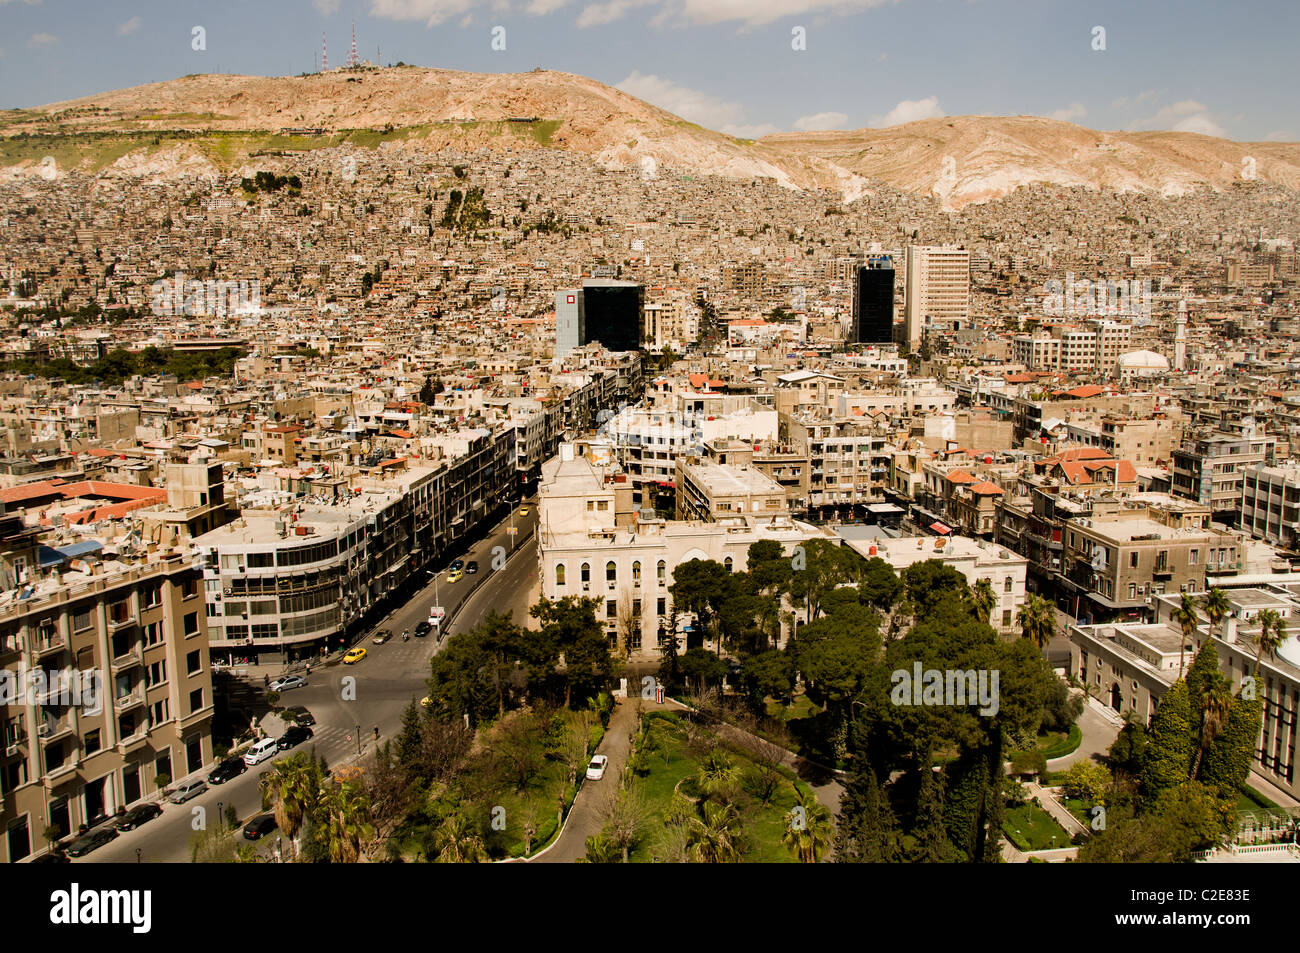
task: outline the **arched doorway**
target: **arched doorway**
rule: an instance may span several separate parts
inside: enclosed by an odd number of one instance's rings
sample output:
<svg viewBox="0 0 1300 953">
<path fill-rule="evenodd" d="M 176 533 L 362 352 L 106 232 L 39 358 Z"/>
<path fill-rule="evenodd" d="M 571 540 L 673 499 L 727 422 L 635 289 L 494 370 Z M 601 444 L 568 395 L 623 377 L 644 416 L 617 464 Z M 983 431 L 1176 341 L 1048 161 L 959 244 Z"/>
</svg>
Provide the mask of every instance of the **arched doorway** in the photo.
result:
<svg viewBox="0 0 1300 953">
<path fill-rule="evenodd" d="M 1113 684 L 1110 693 L 1110 704 L 1112 709 L 1118 712 L 1122 711 L 1122 694 L 1120 686 L 1118 682 Z"/>
</svg>

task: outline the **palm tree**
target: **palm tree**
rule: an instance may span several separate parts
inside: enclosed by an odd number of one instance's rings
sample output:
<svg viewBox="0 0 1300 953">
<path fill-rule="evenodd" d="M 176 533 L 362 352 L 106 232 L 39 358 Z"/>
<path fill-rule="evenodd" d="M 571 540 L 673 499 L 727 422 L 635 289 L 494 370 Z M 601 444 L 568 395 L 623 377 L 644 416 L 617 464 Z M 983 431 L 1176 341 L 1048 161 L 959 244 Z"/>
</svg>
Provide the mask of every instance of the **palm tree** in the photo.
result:
<svg viewBox="0 0 1300 953">
<path fill-rule="evenodd" d="M 1213 636 L 1217 627 L 1231 613 L 1231 606 L 1223 590 L 1217 587 L 1213 587 L 1203 596 L 1200 605 L 1210 623 L 1210 634 Z"/>
<path fill-rule="evenodd" d="M 1201 727 L 1200 742 L 1190 774 L 1191 779 L 1196 778 L 1203 755 L 1212 743 L 1227 716 L 1228 710 L 1234 700 L 1226 682 L 1220 677 L 1216 677 L 1214 681 L 1206 687 L 1201 700 Z"/>
<path fill-rule="evenodd" d="M 726 752 L 716 748 L 702 758 L 697 781 L 700 791 L 708 798 L 721 801 L 729 800 L 728 796 L 738 780 L 739 772 Z"/>
<path fill-rule="evenodd" d="M 975 586 L 972 595 L 977 617 L 981 622 L 988 623 L 996 603 L 996 598 L 990 582 L 987 578 L 980 578 Z"/>
<path fill-rule="evenodd" d="M 372 830 L 369 820 L 369 802 L 362 785 L 355 782 L 334 785 L 325 792 L 321 805 L 326 814 L 322 824 L 326 838 L 330 861 L 336 863 L 353 863 L 359 858 L 361 841 L 368 836 Z"/>
<path fill-rule="evenodd" d="M 1035 594 L 1030 594 L 1018 612 L 1017 621 L 1021 628 L 1022 637 L 1030 639 L 1041 651 L 1045 649 L 1054 637 L 1056 627 L 1054 606 L 1045 599 Z"/>
<path fill-rule="evenodd" d="M 1277 650 L 1287 638 L 1286 623 L 1274 609 L 1264 609 L 1259 612 L 1257 617 L 1260 624 L 1260 631 L 1253 640 L 1256 648 L 1256 663 L 1253 674 L 1257 677 L 1263 656 L 1274 660 L 1277 654 Z"/>
<path fill-rule="evenodd" d="M 437 863 L 473 863 L 487 861 L 487 851 L 479 832 L 475 829 L 463 812 L 453 812 L 447 816 L 435 832 L 435 846 L 438 851 Z"/>
<path fill-rule="evenodd" d="M 687 843 L 690 856 L 698 862 L 711 863 L 735 862 L 740 857 L 740 843 L 739 814 L 733 805 L 704 801 L 703 806 L 703 817 L 693 817 L 687 832 Z"/>
<path fill-rule="evenodd" d="M 796 793 L 796 806 L 787 816 L 787 825 L 781 840 L 802 863 L 816 863 L 830 846 L 832 835 L 830 812 L 818 802 L 812 793 L 799 789 Z"/>
<path fill-rule="evenodd" d="M 263 808 L 271 807 L 277 826 L 290 840 L 296 857 L 299 847 L 297 836 L 309 814 L 314 810 L 320 795 L 320 767 L 314 758 L 301 751 L 275 763 L 259 780 Z"/>
<path fill-rule="evenodd" d="M 1182 631 L 1180 642 L 1180 679 L 1183 675 L 1187 642 L 1195 638 L 1199 621 L 1199 617 L 1196 600 L 1185 591 L 1181 597 L 1180 607 L 1172 615 L 1172 619 L 1178 624 Z"/>
</svg>

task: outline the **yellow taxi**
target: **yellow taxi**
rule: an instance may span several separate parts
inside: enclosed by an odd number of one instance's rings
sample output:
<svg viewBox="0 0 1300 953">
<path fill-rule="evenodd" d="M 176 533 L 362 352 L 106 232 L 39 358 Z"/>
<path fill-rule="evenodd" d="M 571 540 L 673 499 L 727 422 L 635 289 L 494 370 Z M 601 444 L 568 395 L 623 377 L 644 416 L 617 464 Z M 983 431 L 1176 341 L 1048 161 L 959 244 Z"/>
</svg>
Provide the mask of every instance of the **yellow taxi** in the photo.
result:
<svg viewBox="0 0 1300 953">
<path fill-rule="evenodd" d="M 343 658 L 343 664 L 354 664 L 364 659 L 367 655 L 367 651 L 364 647 L 358 646 L 348 651 Z"/>
<path fill-rule="evenodd" d="M 460 580 L 463 574 L 463 569 L 457 568 L 449 570 L 446 581 L 449 583 L 454 583 Z"/>
<path fill-rule="evenodd" d="M 529 515 L 530 511 L 530 505 L 524 505 L 520 507 L 518 512 L 520 516 L 525 516 Z"/>
</svg>

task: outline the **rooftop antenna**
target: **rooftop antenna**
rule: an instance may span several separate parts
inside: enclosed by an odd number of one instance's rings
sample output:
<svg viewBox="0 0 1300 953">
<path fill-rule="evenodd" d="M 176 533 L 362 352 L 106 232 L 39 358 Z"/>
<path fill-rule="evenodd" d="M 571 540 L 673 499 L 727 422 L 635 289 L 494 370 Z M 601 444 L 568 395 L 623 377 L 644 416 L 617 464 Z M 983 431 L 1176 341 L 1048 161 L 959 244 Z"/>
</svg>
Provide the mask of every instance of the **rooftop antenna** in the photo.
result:
<svg viewBox="0 0 1300 953">
<path fill-rule="evenodd" d="M 324 72 L 328 71 L 328 62 L 326 40 L 324 31 L 322 31 L 322 67 L 321 71 Z"/>
<path fill-rule="evenodd" d="M 347 62 L 347 67 L 356 67 L 359 63 L 359 59 L 356 46 L 355 27 L 355 20 L 353 20 L 351 34 L 351 47 Z"/>
</svg>

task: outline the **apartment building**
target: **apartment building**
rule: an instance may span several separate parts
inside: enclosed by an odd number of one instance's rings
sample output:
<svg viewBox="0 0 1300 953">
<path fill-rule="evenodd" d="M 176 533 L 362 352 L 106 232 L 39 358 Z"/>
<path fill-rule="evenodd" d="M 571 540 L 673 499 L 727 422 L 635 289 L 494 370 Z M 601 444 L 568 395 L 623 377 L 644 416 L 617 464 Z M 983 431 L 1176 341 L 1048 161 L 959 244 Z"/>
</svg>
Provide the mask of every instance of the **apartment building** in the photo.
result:
<svg viewBox="0 0 1300 953">
<path fill-rule="evenodd" d="M 1210 506 L 1215 519 L 1228 525 L 1236 525 L 1243 498 L 1246 471 L 1261 463 L 1272 464 L 1276 438 L 1270 435 L 1254 436 L 1218 432 L 1207 435 L 1185 439 L 1182 446 L 1173 451 L 1172 493 Z"/>
<path fill-rule="evenodd" d="M 0 595 L 0 672 L 17 695 L 0 707 L 5 742 L 0 764 L 0 816 L 6 829 L 0 852 L 9 863 L 45 849 L 44 830 L 54 826 L 66 837 L 157 791 L 157 775 L 181 778 L 211 762 L 212 682 L 200 568 L 180 553 L 167 552 L 125 561 L 84 561 L 84 570 L 38 579 L 29 572 L 27 587 Z M 7 563 L 26 548 L 35 566 L 35 539 L 6 517 L 2 543 Z"/>
<path fill-rule="evenodd" d="M 1258 464 L 1246 470 L 1244 475 L 1240 527 L 1254 538 L 1264 540 L 1291 552 L 1300 552 L 1300 465 L 1289 462 L 1285 465 L 1273 466 Z"/>
<path fill-rule="evenodd" d="M 676 466 L 677 520 L 715 521 L 730 516 L 746 514 L 766 518 L 789 514 L 785 488 L 757 469 L 742 465 L 724 465 L 691 458 L 678 459 Z"/>
<path fill-rule="evenodd" d="M 1101 516 L 1094 507 L 1093 516 L 1068 519 L 1062 528 L 1064 585 L 1079 607 L 1075 617 L 1149 617 L 1154 598 L 1165 593 L 1203 593 L 1218 577 L 1239 572 L 1243 562 L 1238 537 L 1212 529 L 1205 506 L 1138 506 Z"/>
<path fill-rule="evenodd" d="M 963 248 L 912 245 L 907 248 L 905 292 L 905 334 L 912 351 L 919 349 L 923 331 L 929 326 L 955 328 L 967 326 L 970 316 L 970 252 Z"/>
</svg>

